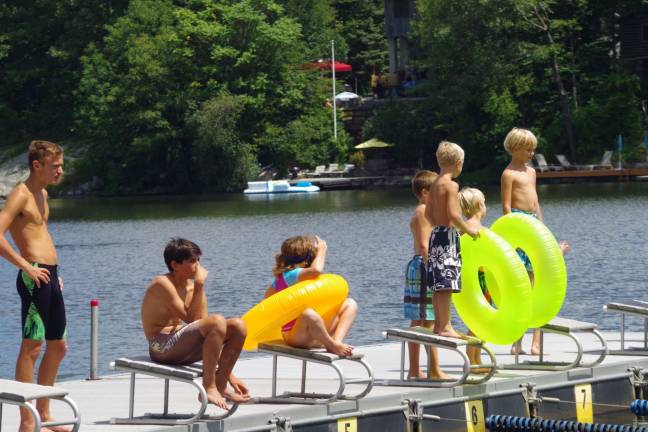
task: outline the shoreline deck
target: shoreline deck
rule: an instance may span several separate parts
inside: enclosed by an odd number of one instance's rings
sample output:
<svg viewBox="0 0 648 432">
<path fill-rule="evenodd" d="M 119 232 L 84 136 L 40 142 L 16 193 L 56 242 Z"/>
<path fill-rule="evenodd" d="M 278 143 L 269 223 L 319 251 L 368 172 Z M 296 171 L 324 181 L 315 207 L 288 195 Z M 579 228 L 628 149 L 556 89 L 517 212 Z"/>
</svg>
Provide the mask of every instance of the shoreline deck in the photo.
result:
<svg viewBox="0 0 648 432">
<path fill-rule="evenodd" d="M 411 403 L 420 407 L 425 413 L 443 417 L 440 422 L 422 421 L 422 430 L 447 431 L 466 430 L 466 426 L 456 422 L 476 407 L 481 419 L 488 414 L 528 415 L 529 383 L 537 394 L 560 398 L 566 403 L 540 404 L 538 414 L 545 418 L 581 419 L 582 414 L 575 406 L 579 392 L 589 389 L 591 396 L 587 404 L 593 412 L 593 422 L 631 423 L 634 417 L 629 409 L 613 408 L 601 404 L 627 404 L 635 398 L 632 368 L 648 368 L 648 357 L 609 355 L 602 364 L 592 368 L 580 368 L 564 371 L 501 370 L 488 382 L 478 385 L 466 385 L 449 389 L 375 386 L 369 395 L 358 401 L 341 401 L 317 406 L 259 404 L 241 405 L 234 415 L 224 420 L 203 421 L 190 426 L 114 425 L 109 422 L 111 417 L 125 417 L 128 412 L 129 374 L 108 375 L 97 381 L 78 380 L 62 382 L 57 385 L 67 389 L 81 410 L 82 432 L 104 432 L 127 431 L 139 432 L 204 431 L 284 431 L 293 430 L 319 432 L 340 430 L 357 431 L 406 431 Z M 388 343 L 357 348 L 373 367 L 377 381 L 398 378 L 400 344 Z M 254 396 L 270 395 L 271 358 L 266 355 L 238 361 L 235 371 L 246 382 Z M 136 415 L 159 410 L 162 402 L 163 380 L 141 376 L 136 387 Z M 189 385 L 171 383 L 171 412 L 185 412 L 195 408 L 197 395 Z M 545 350 L 553 361 L 573 358 L 573 346 L 564 338 L 551 334 L 545 334 Z M 297 387 L 300 373 L 299 362 L 282 358 L 279 364 L 280 390 Z M 316 366 L 309 369 L 309 391 L 330 390 L 333 374 Z M 18 410 L 13 406 L 3 406 L 3 430 L 17 430 Z M 461 360 L 449 352 L 440 351 L 441 365 L 450 371 L 457 370 Z M 498 364 L 512 363 L 513 359 L 506 346 L 496 346 Z M 611 349 L 619 348 L 619 334 L 606 332 L 605 336 Z M 599 346 L 587 336 L 583 336 L 585 352 L 595 350 Z M 54 416 L 63 417 L 67 414 L 64 407 L 54 402 L 52 408 Z M 643 333 L 626 333 L 626 342 L 643 340 Z M 210 407 L 207 414 L 218 414 L 218 408 Z M 349 369 L 349 375 L 354 375 L 355 369 Z M 528 335 L 525 346 L 529 344 Z"/>
</svg>

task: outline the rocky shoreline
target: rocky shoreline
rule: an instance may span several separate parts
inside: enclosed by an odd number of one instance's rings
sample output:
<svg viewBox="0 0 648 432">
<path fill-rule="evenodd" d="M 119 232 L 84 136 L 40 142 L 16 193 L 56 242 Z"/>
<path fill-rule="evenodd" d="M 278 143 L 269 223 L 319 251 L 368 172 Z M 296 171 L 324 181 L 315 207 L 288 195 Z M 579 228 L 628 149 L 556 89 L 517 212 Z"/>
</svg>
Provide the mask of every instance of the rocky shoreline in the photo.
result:
<svg viewBox="0 0 648 432">
<path fill-rule="evenodd" d="M 27 178 L 29 174 L 29 170 L 27 162 L 28 157 L 26 153 L 23 153 L 0 164 L 0 199 L 6 199 L 6 198 L 15 185 Z"/>
</svg>

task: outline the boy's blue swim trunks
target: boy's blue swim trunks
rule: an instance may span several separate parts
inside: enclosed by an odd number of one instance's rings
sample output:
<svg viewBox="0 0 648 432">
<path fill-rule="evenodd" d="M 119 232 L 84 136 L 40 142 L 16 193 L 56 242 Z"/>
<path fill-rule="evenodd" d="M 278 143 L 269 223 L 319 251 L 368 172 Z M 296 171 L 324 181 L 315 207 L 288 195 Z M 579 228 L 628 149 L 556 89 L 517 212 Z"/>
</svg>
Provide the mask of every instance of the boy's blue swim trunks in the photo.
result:
<svg viewBox="0 0 648 432">
<path fill-rule="evenodd" d="M 527 272 L 533 273 L 533 268 L 531 264 L 530 260 L 524 251 L 519 248 L 515 248 L 518 255 L 522 261 L 527 271 Z M 513 213 L 520 213 L 528 215 L 533 217 L 537 219 L 537 213 L 530 212 L 522 210 L 516 208 L 512 208 L 511 211 Z"/>
<path fill-rule="evenodd" d="M 433 320 L 435 319 L 432 301 L 432 291 L 428 289 L 427 280 L 427 271 L 422 255 L 415 255 L 409 262 L 406 269 L 406 276 L 404 292 L 404 315 L 405 319 L 416 320 Z"/>
</svg>

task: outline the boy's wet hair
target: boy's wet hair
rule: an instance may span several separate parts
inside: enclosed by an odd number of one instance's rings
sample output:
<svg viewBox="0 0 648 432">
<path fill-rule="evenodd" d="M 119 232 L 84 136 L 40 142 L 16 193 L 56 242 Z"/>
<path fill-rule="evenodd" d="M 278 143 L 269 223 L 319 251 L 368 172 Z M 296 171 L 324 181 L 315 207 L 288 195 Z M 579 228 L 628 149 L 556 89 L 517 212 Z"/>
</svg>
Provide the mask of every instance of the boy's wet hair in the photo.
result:
<svg viewBox="0 0 648 432">
<path fill-rule="evenodd" d="M 463 149 L 457 144 L 447 141 L 442 141 L 439 145 L 437 149 L 436 154 L 437 161 L 440 167 L 446 167 L 454 165 L 458 161 L 464 158 L 465 153 Z"/>
<path fill-rule="evenodd" d="M 471 218 L 479 211 L 482 206 L 485 206 L 485 197 L 483 193 L 479 189 L 466 187 L 460 190 L 459 194 L 459 200 L 463 215 L 467 218 Z"/>
<path fill-rule="evenodd" d="M 35 140 L 30 143 L 28 150 L 28 159 L 29 167 L 30 171 L 33 170 L 33 162 L 37 160 L 42 163 L 46 157 L 57 157 L 63 154 L 63 150 L 61 146 L 55 143 L 47 141 L 39 140 Z"/>
<path fill-rule="evenodd" d="M 429 189 L 438 176 L 438 174 L 432 171 L 427 170 L 423 170 L 416 173 L 412 180 L 412 191 L 416 197 L 420 199 L 423 190 Z"/>
<path fill-rule="evenodd" d="M 317 253 L 317 241 L 314 235 L 304 235 L 287 238 L 282 244 L 281 249 L 281 253 L 277 254 L 275 258 L 275 266 L 273 269 L 273 275 L 277 277 L 284 272 L 299 266 L 307 267 L 311 265 Z"/>
<path fill-rule="evenodd" d="M 173 271 L 171 264 L 172 261 L 179 263 L 189 259 L 199 259 L 202 254 L 200 247 L 193 242 L 187 239 L 176 237 L 178 238 L 172 238 L 166 245 L 163 256 L 169 271 Z"/>
<path fill-rule="evenodd" d="M 520 128 L 513 128 L 507 135 L 504 141 L 504 148 L 509 154 L 520 149 L 526 149 L 535 150 L 537 146 L 537 139 L 533 133 L 529 130 Z"/>
</svg>

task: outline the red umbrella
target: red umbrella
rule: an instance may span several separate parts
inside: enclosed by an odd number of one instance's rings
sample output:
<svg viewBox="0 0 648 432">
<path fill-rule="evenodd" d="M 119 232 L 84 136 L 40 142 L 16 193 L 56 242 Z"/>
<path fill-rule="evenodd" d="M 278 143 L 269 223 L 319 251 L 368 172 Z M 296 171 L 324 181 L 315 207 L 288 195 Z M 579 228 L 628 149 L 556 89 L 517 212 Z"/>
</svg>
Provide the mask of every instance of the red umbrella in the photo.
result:
<svg viewBox="0 0 648 432">
<path fill-rule="evenodd" d="M 302 69 L 313 69 L 317 68 L 320 70 L 332 70 L 332 63 L 329 59 L 329 61 L 319 61 L 306 64 L 302 65 Z M 336 61 L 335 62 L 335 72 L 352 72 L 352 66 L 348 64 Z"/>
</svg>

